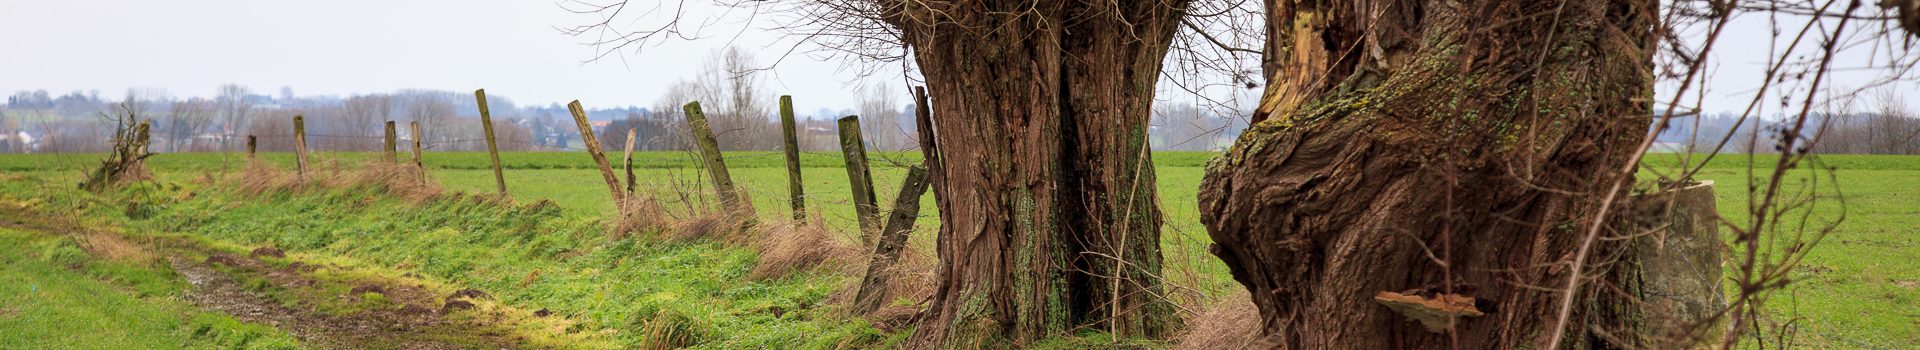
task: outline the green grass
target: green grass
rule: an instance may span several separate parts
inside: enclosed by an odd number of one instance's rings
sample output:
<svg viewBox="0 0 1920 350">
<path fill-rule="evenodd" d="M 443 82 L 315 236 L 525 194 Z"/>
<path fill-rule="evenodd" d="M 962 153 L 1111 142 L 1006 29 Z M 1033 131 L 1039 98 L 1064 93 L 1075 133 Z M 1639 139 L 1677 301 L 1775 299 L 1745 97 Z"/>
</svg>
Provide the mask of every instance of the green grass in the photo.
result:
<svg viewBox="0 0 1920 350">
<path fill-rule="evenodd" d="M 175 205 L 153 223 L 219 240 L 250 244 L 269 242 L 356 258 L 384 266 L 410 266 L 424 273 L 503 294 L 503 301 L 525 309 L 549 308 L 580 321 L 583 328 L 607 330 L 610 341 L 630 347 L 640 324 L 666 311 L 706 322 L 697 328 L 713 330 L 704 347 L 747 347 L 827 338 L 885 342 L 867 326 L 759 314 L 756 310 L 818 302 L 845 277 L 817 274 L 770 282 L 742 282 L 738 276 L 755 258 L 752 253 L 710 242 L 679 243 L 601 239 L 598 219 L 612 210 L 604 182 L 585 153 L 503 153 L 510 195 L 523 204 L 546 198 L 560 210 L 526 210 L 500 214 L 482 210 L 477 204 L 435 203 L 422 208 L 389 200 L 364 201 L 365 194 L 276 197 L 271 204 L 219 195 Z M 1920 341 L 1920 287 L 1920 156 L 1822 156 L 1817 168 L 1834 167 L 1847 217 L 1793 275 L 1795 283 L 1766 304 L 1770 320 L 1797 322 L 1802 345 L 1841 348 L 1895 348 Z M 1173 282 L 1215 295 L 1237 288 L 1221 263 L 1205 252 L 1210 240 L 1200 225 L 1195 196 L 1209 152 L 1164 152 L 1154 154 L 1164 219 L 1163 246 Z M 692 159 L 685 152 L 648 152 L 636 154 L 637 176 L 670 212 L 683 215 L 688 205 L 710 205 L 713 201 Z M 836 153 L 808 152 L 803 157 L 809 211 L 850 239 L 854 220 L 846 174 Z M 729 168 L 764 218 L 787 218 L 785 160 L 775 152 L 729 153 Z M 478 193 L 494 192 L 492 173 L 484 153 L 428 153 L 426 162 L 434 179 L 448 189 Z M 1746 218 L 1749 179 L 1747 155 L 1721 155 L 1708 164 L 1698 178 L 1715 181 L 1721 214 L 1729 218 Z M 27 172 L 70 183 L 98 157 L 82 155 L 0 155 L 0 171 Z M 185 183 L 204 172 L 238 169 L 241 157 L 216 154 L 161 154 L 152 163 L 164 179 Z M 890 203 L 905 169 L 883 160 L 873 169 L 882 206 Z M 1651 154 L 1641 176 L 1672 170 L 1682 155 Z M 1842 202 L 1829 197 L 1813 208 L 1811 223 L 1838 218 Z M 924 212 L 913 244 L 927 250 L 938 217 Z M 263 159 L 291 168 L 291 156 L 270 152 Z M 369 154 L 325 154 L 326 159 L 364 160 Z M 913 162 L 915 154 L 882 154 L 875 157 Z M 1809 177 L 1804 168 L 1789 178 L 1790 189 Z M 518 284 L 533 270 L 543 277 L 525 287 Z M 1783 227 L 1796 228 L 1801 218 L 1793 217 Z M 933 208 L 930 196 L 922 198 L 922 208 Z M 1772 156 L 1762 156 L 1755 163 L 1770 164 Z"/>
<path fill-rule="evenodd" d="M 165 267 L 143 266 L 92 259 L 68 238 L 0 227 L 0 285 L 0 349 L 293 349 L 299 347 L 292 337 L 272 327 L 241 322 L 219 313 L 202 311 L 176 297 L 186 288 Z"/>
</svg>

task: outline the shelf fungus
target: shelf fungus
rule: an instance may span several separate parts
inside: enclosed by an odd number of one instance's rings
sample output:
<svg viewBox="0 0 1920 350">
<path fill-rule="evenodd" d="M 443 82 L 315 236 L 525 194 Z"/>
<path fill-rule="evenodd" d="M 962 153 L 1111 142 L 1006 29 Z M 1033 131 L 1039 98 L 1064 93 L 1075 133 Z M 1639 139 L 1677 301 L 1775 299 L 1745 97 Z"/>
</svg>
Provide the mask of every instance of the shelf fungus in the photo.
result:
<svg viewBox="0 0 1920 350">
<path fill-rule="evenodd" d="M 1419 321 L 1429 332 L 1444 333 L 1450 328 L 1451 322 L 1459 317 L 1477 317 L 1485 314 L 1475 306 L 1475 301 L 1473 297 L 1456 294 L 1434 293 L 1427 295 L 1418 291 L 1409 291 L 1405 293 L 1382 291 L 1374 296 L 1375 301 L 1413 320 Z"/>
</svg>

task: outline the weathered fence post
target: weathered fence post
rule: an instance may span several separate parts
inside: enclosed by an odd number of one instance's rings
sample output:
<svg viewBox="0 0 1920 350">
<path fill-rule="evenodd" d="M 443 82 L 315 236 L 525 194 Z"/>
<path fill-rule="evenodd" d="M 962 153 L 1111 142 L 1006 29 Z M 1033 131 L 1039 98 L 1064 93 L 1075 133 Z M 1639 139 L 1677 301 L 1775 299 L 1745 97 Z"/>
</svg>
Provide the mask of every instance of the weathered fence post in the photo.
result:
<svg viewBox="0 0 1920 350">
<path fill-rule="evenodd" d="M 412 121 L 409 125 L 412 137 L 412 146 L 413 163 L 418 167 L 424 169 L 422 157 L 421 142 L 422 135 L 417 121 Z"/>
<path fill-rule="evenodd" d="M 708 122 L 700 108 L 699 102 L 695 101 L 687 104 L 683 107 L 687 118 L 688 124 L 701 151 L 703 162 L 714 184 L 716 192 L 721 201 L 723 208 L 728 211 L 730 215 L 741 215 L 747 218 L 752 218 L 754 208 L 737 191 L 734 185 L 717 144 L 717 140 L 713 135 L 709 127 Z"/>
<path fill-rule="evenodd" d="M 608 161 L 603 154 L 600 142 L 594 134 L 586 112 L 579 102 L 575 100 L 568 104 L 569 109 L 579 129 L 581 139 L 585 144 L 586 149 L 599 168 L 609 188 L 612 198 L 618 207 L 624 209 L 624 196 L 620 187 L 620 180 L 613 172 Z"/>
<path fill-rule="evenodd" d="M 484 89 L 476 89 L 475 94 L 478 107 L 489 154 L 493 168 L 497 186 L 498 194 L 503 197 L 508 195 L 507 188 L 504 181 L 504 176 L 497 149 L 494 130 L 490 119 L 490 115 L 484 91 Z"/>
<path fill-rule="evenodd" d="M 256 150 L 257 142 L 256 136 L 252 135 L 247 135 L 246 142 L 247 152 L 247 156 L 249 160 L 255 159 Z"/>
<path fill-rule="evenodd" d="M 623 157 L 627 181 L 626 192 L 629 197 L 633 196 L 636 189 L 636 185 L 637 179 L 633 167 L 633 154 L 637 128 L 629 128 L 625 145 L 625 151 Z"/>
<path fill-rule="evenodd" d="M 896 199 L 889 219 L 878 241 L 865 276 L 856 294 L 855 305 L 855 314 L 862 314 L 873 311 L 884 304 L 885 288 L 889 275 L 888 271 L 899 259 L 906 246 L 910 233 L 919 214 L 920 197 L 925 193 L 928 187 L 927 177 L 928 169 L 920 164 L 911 167 Z"/>
<path fill-rule="evenodd" d="M 1723 253 L 1725 247 L 1717 228 L 1720 222 L 1711 180 L 1678 185 L 1635 196 L 1634 232 L 1648 232 L 1633 238 L 1627 257 L 1637 263 L 1628 266 L 1637 276 L 1638 288 L 1626 288 L 1636 293 L 1644 320 L 1637 330 L 1644 339 L 1655 340 L 1650 348 L 1705 349 L 1722 344 L 1727 318 L 1720 313 L 1727 305 L 1722 291 Z"/>
<path fill-rule="evenodd" d="M 872 245 L 874 236 L 879 228 L 879 216 L 866 153 L 859 123 L 857 116 L 848 116 L 838 120 L 838 128 L 844 160 L 845 160 L 860 229 L 863 246 Z"/>
<path fill-rule="evenodd" d="M 384 153 L 389 163 L 397 163 L 397 138 L 396 123 L 390 120 L 385 123 Z"/>
<path fill-rule="evenodd" d="M 784 147 L 787 168 L 789 176 L 790 205 L 793 212 L 793 220 L 802 222 L 806 221 L 805 197 L 802 178 L 795 119 L 792 104 L 791 96 L 784 95 L 779 98 L 779 111 L 783 129 Z"/>
<path fill-rule="evenodd" d="M 918 142 L 923 156 L 923 164 L 927 167 L 930 174 L 928 180 L 932 184 L 944 183 L 944 162 L 935 138 L 936 132 L 931 119 L 930 105 L 925 87 L 921 86 L 914 89 L 914 95 L 916 107 L 916 126 Z M 930 186 L 937 203 L 945 197 L 945 190 L 938 185 Z"/>
<path fill-rule="evenodd" d="M 308 161 L 305 132 L 304 123 L 304 118 L 301 114 L 293 117 L 294 129 L 294 137 L 296 157 L 297 176 L 300 181 L 304 181 L 307 170 L 309 165 Z"/>
</svg>

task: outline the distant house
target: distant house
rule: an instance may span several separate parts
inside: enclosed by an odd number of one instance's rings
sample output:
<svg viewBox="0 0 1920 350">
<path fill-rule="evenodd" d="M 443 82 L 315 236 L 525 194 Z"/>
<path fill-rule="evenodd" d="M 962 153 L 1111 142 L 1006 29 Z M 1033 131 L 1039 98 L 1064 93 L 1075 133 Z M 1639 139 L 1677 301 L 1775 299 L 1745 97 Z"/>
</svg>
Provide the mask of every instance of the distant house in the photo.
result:
<svg viewBox="0 0 1920 350">
<path fill-rule="evenodd" d="M 27 153 L 38 148 L 38 144 L 33 136 L 25 131 L 19 131 L 11 133 L 0 133 L 0 153 Z"/>
</svg>

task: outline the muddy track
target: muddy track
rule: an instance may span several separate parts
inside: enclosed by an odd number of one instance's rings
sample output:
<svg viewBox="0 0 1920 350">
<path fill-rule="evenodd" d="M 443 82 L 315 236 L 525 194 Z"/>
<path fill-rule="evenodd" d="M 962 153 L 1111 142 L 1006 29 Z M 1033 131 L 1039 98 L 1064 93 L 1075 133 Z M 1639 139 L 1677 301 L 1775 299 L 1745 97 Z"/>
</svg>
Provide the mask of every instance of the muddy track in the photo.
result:
<svg viewBox="0 0 1920 350">
<path fill-rule="evenodd" d="M 282 329 L 299 338 L 309 347 L 328 349 L 506 349 L 523 347 L 488 325 L 450 319 L 439 303 L 441 299 L 418 286 L 367 284 L 354 288 L 352 294 L 372 292 L 381 294 L 399 303 L 401 307 L 365 310 L 343 315 L 331 315 L 281 304 L 249 289 L 235 278 L 240 276 L 257 278 L 275 287 L 288 289 L 315 288 L 315 281 L 301 276 L 319 267 L 295 263 L 288 268 L 275 269 L 255 258 L 216 252 L 179 241 L 164 239 L 144 245 L 131 243 L 120 234 L 76 224 L 65 219 L 40 214 L 30 208 L 0 204 L 0 227 L 73 237 L 96 258 L 108 258 L 108 254 L 126 255 L 129 248 L 159 264 L 161 258 L 191 285 L 184 297 L 199 307 L 228 314 L 238 319 Z M 202 254 L 211 257 L 201 262 L 187 257 Z M 463 303 L 469 309 L 472 304 L 449 297 L 449 303 Z M 310 301 L 294 301 L 294 305 L 311 305 Z M 339 298 L 361 298 L 357 295 L 343 295 Z"/>
<path fill-rule="evenodd" d="M 176 256 L 169 258 L 172 267 L 192 285 L 186 299 L 204 308 L 221 311 L 244 321 L 265 324 L 288 331 L 312 346 L 329 349 L 352 349 L 375 348 L 423 349 L 512 348 L 496 339 L 487 339 L 483 336 L 449 334 L 443 333 L 458 326 L 443 320 L 437 311 L 414 306 L 387 312 L 365 312 L 342 316 L 327 316 L 283 306 L 250 291 L 225 273 L 213 269 L 209 263 L 191 261 Z M 459 344 L 447 341 L 448 337 L 468 338 L 463 343 L 478 342 L 482 344 Z M 269 278 L 280 285 L 285 278 Z"/>
</svg>

